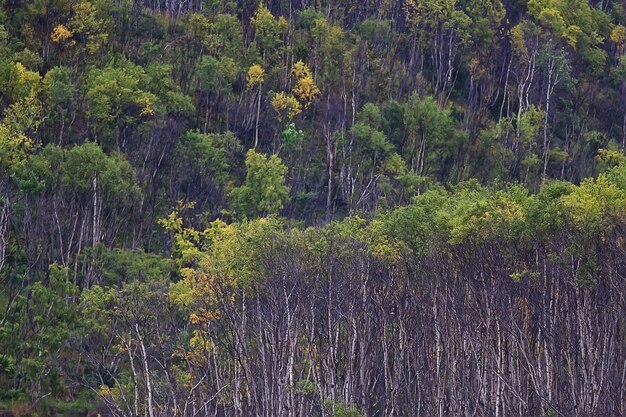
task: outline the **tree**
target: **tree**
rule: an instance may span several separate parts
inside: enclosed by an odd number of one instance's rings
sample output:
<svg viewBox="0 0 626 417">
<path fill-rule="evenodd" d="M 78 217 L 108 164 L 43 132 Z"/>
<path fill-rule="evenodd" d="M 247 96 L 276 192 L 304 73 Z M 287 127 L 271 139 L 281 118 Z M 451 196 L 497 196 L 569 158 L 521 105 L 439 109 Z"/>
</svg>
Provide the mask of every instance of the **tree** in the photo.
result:
<svg viewBox="0 0 626 417">
<path fill-rule="evenodd" d="M 68 122 L 70 122 L 69 117 L 75 111 L 76 101 L 76 87 L 71 77 L 70 70 L 66 67 L 55 67 L 46 73 L 43 82 L 47 103 L 46 110 L 48 117 L 48 122 L 59 129 L 55 129 L 55 142 L 60 145 L 63 144 Z"/>
<path fill-rule="evenodd" d="M 205 93 L 206 101 L 205 105 L 206 109 L 204 126 L 204 130 L 207 131 L 209 118 L 212 106 L 210 106 L 211 100 L 216 103 L 217 110 L 215 112 L 219 113 L 219 107 L 224 95 L 230 94 L 232 90 L 232 84 L 238 77 L 240 70 L 235 61 L 228 57 L 223 57 L 219 60 L 211 56 L 205 56 L 196 67 L 196 72 L 199 83 L 200 91 Z"/>
<path fill-rule="evenodd" d="M 278 52 L 277 48 L 282 44 L 281 36 L 287 31 L 288 23 L 285 18 L 281 17 L 275 18 L 269 10 L 263 1 L 261 1 L 254 15 L 250 21 L 255 30 L 255 42 L 258 50 L 261 54 L 264 66 L 274 64 L 275 59 Z"/>
<path fill-rule="evenodd" d="M 319 88 L 315 85 L 311 71 L 302 61 L 299 61 L 294 64 L 293 73 L 296 78 L 296 82 L 292 91 L 295 97 L 297 97 L 303 104 L 305 108 L 308 108 L 320 93 Z"/>
<path fill-rule="evenodd" d="M 88 55 L 94 55 L 102 48 L 107 41 L 109 37 L 107 30 L 107 21 L 101 15 L 95 4 L 87 0 L 81 0 L 72 4 L 73 8 L 73 14 L 68 24 L 68 28 L 74 38 L 80 40 L 82 48 L 86 48 Z"/>
<path fill-rule="evenodd" d="M 345 33 L 341 27 L 329 21 L 325 18 L 321 17 L 314 20 L 310 33 L 312 39 L 313 47 L 314 68 L 313 72 L 317 74 L 318 81 L 324 90 L 328 89 L 339 81 L 342 71 L 347 65 L 344 52 L 346 48 L 345 41 Z"/>
<path fill-rule="evenodd" d="M 278 121 L 282 124 L 291 123 L 295 117 L 299 115 L 302 111 L 302 108 L 300 103 L 295 97 L 290 94 L 282 92 L 274 94 L 274 95 L 271 101 L 272 106 L 277 116 Z"/>
<path fill-rule="evenodd" d="M 458 55 L 469 42 L 469 32 L 472 22 L 464 11 L 457 9 L 456 2 L 451 0 L 439 0 L 435 1 L 421 0 L 408 0 L 405 7 L 409 24 L 414 25 L 414 29 L 423 43 L 425 48 L 431 48 L 431 62 L 433 74 L 433 85 L 438 105 L 445 107 L 456 78 L 456 61 Z"/>
<path fill-rule="evenodd" d="M 545 87 L 545 97 L 544 118 L 543 133 L 542 156 L 543 161 L 542 176 L 542 182 L 545 182 L 550 152 L 550 148 L 551 136 L 548 131 L 548 127 L 551 108 L 550 108 L 555 90 L 562 84 L 567 88 L 571 88 L 573 82 L 570 75 L 571 68 L 563 50 L 554 51 L 554 45 L 549 41 L 542 50 L 537 60 L 538 67 L 543 69 L 547 75 Z"/>
<path fill-rule="evenodd" d="M 246 178 L 244 184 L 233 189 L 229 196 L 233 210 L 239 216 L 251 218 L 276 214 L 282 209 L 289 198 L 289 187 L 284 184 L 287 168 L 276 155 L 268 156 L 257 153 L 253 150 L 249 150 L 246 156 Z"/>
<path fill-rule="evenodd" d="M 128 145 L 138 147 L 139 143 L 128 143 L 130 139 L 142 124 L 157 120 L 164 116 L 190 115 L 193 110 L 193 105 L 188 97 L 182 93 L 180 87 L 174 84 L 171 78 L 172 67 L 168 65 L 150 65 L 145 69 L 123 59 L 115 65 L 111 64 L 104 68 L 90 70 L 85 87 L 87 106 L 86 114 L 93 123 L 96 136 L 107 148 L 111 145 L 111 139 L 115 141 L 118 150 L 125 150 Z"/>
<path fill-rule="evenodd" d="M 0 408 L 16 415 L 44 415 L 281 417 L 390 416 L 626 416 L 624 295 L 626 291 L 626 17 L 623 1 L 531 0 L 0 0 Z"/>
<path fill-rule="evenodd" d="M 571 47 L 578 51 L 589 66 L 588 74 L 597 74 L 604 69 L 606 54 L 599 46 L 608 35 L 608 16 L 600 10 L 592 8 L 587 1 L 574 0 L 565 2 L 550 0 L 530 0 L 528 4 L 528 13 L 540 22 L 544 26 L 549 28 L 564 39 Z"/>
<path fill-rule="evenodd" d="M 111 66 L 101 69 L 94 69 L 90 71 L 86 87 L 87 115 L 94 123 L 96 132 L 96 137 L 101 136 L 101 140 L 109 146 L 108 140 L 113 139 L 120 150 L 125 148 L 128 138 L 128 129 L 164 111 L 156 95 L 143 89 L 141 84 L 145 74 L 142 68 L 126 61 L 119 66 Z"/>
<path fill-rule="evenodd" d="M 263 84 L 265 80 L 265 72 L 262 66 L 254 63 L 248 70 L 246 80 L 246 86 L 248 91 L 255 90 L 256 98 L 256 115 L 255 130 L 254 149 L 257 148 L 259 141 L 259 124 L 261 107 L 262 91 Z"/>
<path fill-rule="evenodd" d="M 387 160 L 391 157 L 394 147 L 387 139 L 386 135 L 380 130 L 382 126 L 382 117 L 379 107 L 371 103 L 367 103 L 357 116 L 357 121 L 349 132 L 350 137 L 345 139 L 351 141 L 346 157 L 346 161 L 342 161 L 342 177 L 341 186 L 344 198 L 351 213 L 355 208 L 364 207 L 371 207 L 372 201 L 376 204 L 378 183 L 384 173 Z"/>
<path fill-rule="evenodd" d="M 404 115 L 404 123 L 406 134 L 406 139 L 403 145 L 403 153 L 412 171 L 419 175 L 432 174 L 443 180 L 452 170 L 457 153 L 467 139 L 466 135 L 455 128 L 455 123 L 449 110 L 441 110 L 435 100 L 431 96 L 421 100 L 415 94 L 405 106 Z"/>
</svg>

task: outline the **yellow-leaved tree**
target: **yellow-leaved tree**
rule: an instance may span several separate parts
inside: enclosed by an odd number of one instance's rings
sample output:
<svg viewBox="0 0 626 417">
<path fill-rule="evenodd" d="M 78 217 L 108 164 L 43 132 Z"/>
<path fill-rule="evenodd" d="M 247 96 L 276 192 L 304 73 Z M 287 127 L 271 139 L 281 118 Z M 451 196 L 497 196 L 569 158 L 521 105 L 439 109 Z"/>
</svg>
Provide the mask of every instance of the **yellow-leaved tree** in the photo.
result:
<svg viewBox="0 0 626 417">
<path fill-rule="evenodd" d="M 263 218 L 252 221 L 228 224 L 219 219 L 210 223 L 206 229 L 200 231 L 183 226 L 182 211 L 193 206 L 181 204 L 168 216 L 158 222 L 168 231 L 173 234 L 175 245 L 175 255 L 179 268 L 181 280 L 170 285 L 170 301 L 188 313 L 191 323 L 195 326 L 187 348 L 187 358 L 199 365 L 203 365 L 208 357 L 207 353 L 218 354 L 209 334 L 211 326 L 224 314 L 231 314 L 236 308 L 237 304 L 245 303 L 247 295 L 253 293 L 262 283 L 263 270 L 262 255 L 272 246 L 273 236 L 284 227 L 279 220 Z"/>
<path fill-rule="evenodd" d="M 76 42 L 72 39 L 73 35 L 72 33 L 64 24 L 58 24 L 53 30 L 50 36 L 52 41 L 57 44 L 62 45 L 73 46 Z"/>
<path fill-rule="evenodd" d="M 41 124 L 41 103 L 38 97 L 41 87 L 41 78 L 38 73 L 26 69 L 21 63 L 17 62 L 14 66 L 11 94 L 16 101 L 7 108 L 4 118 L 0 120 L 0 173 L 12 173 L 26 164 L 28 156 L 35 146 L 35 142 L 29 136 Z"/>
<path fill-rule="evenodd" d="M 618 56 L 624 55 L 625 48 L 626 44 L 626 27 L 618 23 L 613 29 L 610 35 L 610 39 L 615 45 Z"/>
<path fill-rule="evenodd" d="M 259 137 L 259 123 L 261 106 L 262 88 L 264 80 L 265 74 L 264 70 L 262 66 L 257 64 L 253 64 L 248 70 L 246 80 L 247 91 L 254 91 L 256 95 L 256 112 L 255 135 L 254 148 L 256 149 L 258 145 Z"/>
<path fill-rule="evenodd" d="M 312 103 L 320 94 L 320 90 L 315 83 L 311 71 L 305 63 L 299 60 L 294 66 L 293 71 L 297 81 L 292 91 L 295 97 L 296 97 L 303 103 L 305 108 L 309 108 Z"/>
<path fill-rule="evenodd" d="M 274 95 L 271 102 L 273 108 L 277 114 L 278 122 L 285 123 L 289 123 L 297 116 L 302 112 L 302 108 L 300 103 L 293 95 L 283 92 L 279 92 Z"/>
</svg>

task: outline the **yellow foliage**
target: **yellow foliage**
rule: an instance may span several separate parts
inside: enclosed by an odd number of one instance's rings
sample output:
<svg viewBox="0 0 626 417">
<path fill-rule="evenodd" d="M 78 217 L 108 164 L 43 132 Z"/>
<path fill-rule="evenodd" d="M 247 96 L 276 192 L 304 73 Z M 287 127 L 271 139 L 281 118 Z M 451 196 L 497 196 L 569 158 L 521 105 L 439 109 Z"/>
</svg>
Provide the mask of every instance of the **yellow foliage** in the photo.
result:
<svg viewBox="0 0 626 417">
<path fill-rule="evenodd" d="M 615 43 L 618 44 L 623 44 L 626 40 L 626 28 L 622 25 L 619 24 L 615 26 L 610 35 L 610 40 Z"/>
<path fill-rule="evenodd" d="M 142 107 L 139 113 L 141 117 L 147 116 L 151 116 L 154 114 L 154 110 L 152 100 L 148 97 L 144 96 L 139 98 L 138 102 L 141 106 Z"/>
<path fill-rule="evenodd" d="M 217 353 L 217 347 L 210 339 L 205 330 L 195 330 L 191 333 L 193 334 L 189 341 L 189 349 L 186 353 L 187 358 L 198 366 L 207 366 L 209 357 L 206 353 Z M 185 375 L 189 374 L 183 373 Z"/>
<path fill-rule="evenodd" d="M 564 20 L 562 15 L 558 9 L 551 7 L 546 7 L 539 12 L 538 18 L 543 25 L 554 28 L 558 32 L 562 32 L 566 24 Z"/>
<path fill-rule="evenodd" d="M 278 118 L 281 122 L 291 122 L 296 116 L 300 114 L 302 110 L 299 102 L 294 96 L 281 92 L 274 95 L 271 102 L 273 109 L 277 112 Z"/>
<path fill-rule="evenodd" d="M 20 132 L 12 132 L 10 127 L 0 122 L 0 167 L 5 166 L 10 168 L 14 168 L 26 164 L 28 157 L 36 145 L 33 140 Z"/>
<path fill-rule="evenodd" d="M 104 397 L 112 397 L 112 393 L 110 388 L 106 385 L 101 385 L 99 389 L 100 394 Z"/>
<path fill-rule="evenodd" d="M 299 79 L 293 89 L 293 94 L 305 103 L 305 108 L 308 108 L 320 93 L 319 88 L 315 84 L 311 77 L 307 77 L 305 78 Z"/>
<path fill-rule="evenodd" d="M 261 28 L 265 25 L 270 25 L 274 22 L 274 17 L 269 10 L 264 2 L 260 2 L 254 16 L 251 17 L 250 22 L 255 28 Z"/>
<path fill-rule="evenodd" d="M 461 243 L 469 239 L 476 241 L 482 241 L 487 239 L 491 236 L 504 232 L 515 223 L 524 221 L 525 217 L 523 207 L 517 202 L 510 199 L 505 196 L 502 196 L 497 199 L 488 203 L 490 207 L 480 206 L 476 206 L 468 214 L 459 216 L 454 223 L 450 232 L 451 236 L 450 243 L 455 244 Z"/>
<path fill-rule="evenodd" d="M 518 24 L 510 30 L 510 38 L 512 46 L 513 51 L 519 56 L 525 59 L 529 58 L 528 57 L 528 52 L 525 41 L 524 36 L 522 25 Z"/>
<path fill-rule="evenodd" d="M 384 233 L 382 221 L 377 220 L 373 220 L 367 229 L 367 238 L 373 257 L 393 263 L 401 259 L 402 251 L 403 248 L 401 242 L 391 242 Z"/>
<path fill-rule="evenodd" d="M 624 47 L 626 44 L 626 27 L 620 24 L 615 26 L 610 35 L 610 40 L 616 44 L 619 53 L 621 56 L 624 52 Z"/>
<path fill-rule="evenodd" d="M 308 67 L 304 62 L 300 60 L 294 64 L 293 71 L 293 73 L 297 79 L 300 79 L 310 77 L 312 78 L 312 73 Z"/>
<path fill-rule="evenodd" d="M 11 170 L 18 168 L 26 163 L 30 154 L 37 144 L 28 136 L 28 132 L 35 131 L 41 122 L 40 112 L 42 108 L 37 97 L 40 87 L 40 77 L 38 73 L 28 70 L 19 62 L 15 64 L 17 85 L 26 86 L 28 90 L 26 97 L 10 105 L 5 111 L 4 118 L 0 122 L 0 169 L 7 168 Z"/>
<path fill-rule="evenodd" d="M 140 116 L 150 116 L 154 114 L 154 111 L 152 107 L 148 105 L 149 106 L 144 107 L 140 112 Z"/>
<path fill-rule="evenodd" d="M 215 345 L 210 339 L 206 337 L 206 333 L 200 330 L 194 330 L 193 335 L 190 340 L 190 346 L 197 349 L 201 349 L 205 351 L 212 351 L 216 349 Z"/>
<path fill-rule="evenodd" d="M 293 93 L 298 99 L 304 103 L 305 108 L 308 108 L 315 99 L 320 93 L 319 89 L 315 84 L 313 78 L 312 73 L 305 63 L 301 61 L 299 61 L 294 65 L 293 72 L 297 80 L 296 84 L 293 89 Z"/>
<path fill-rule="evenodd" d="M 220 314 L 219 310 L 211 310 L 200 308 L 198 312 L 190 314 L 190 320 L 192 324 L 199 325 L 206 325 L 211 322 L 219 318 Z"/>
<path fill-rule="evenodd" d="M 614 150 L 606 149 L 598 149 L 598 153 L 595 158 L 598 161 L 602 162 L 611 167 L 619 165 L 626 162 L 626 156 L 622 152 Z"/>
<path fill-rule="evenodd" d="M 190 313 L 190 319 L 193 324 L 203 328 L 218 319 L 222 313 L 224 303 L 233 303 L 237 293 L 236 289 L 245 286 L 260 276 L 259 264 L 254 259 L 256 252 L 262 249 L 271 240 L 269 236 L 279 223 L 271 220 L 262 219 L 253 222 L 238 224 L 227 224 L 220 220 L 213 221 L 205 231 L 196 231 L 195 235 L 204 237 L 200 242 L 188 242 L 189 246 L 194 248 L 196 254 L 195 258 L 180 268 L 181 280 L 170 286 L 170 302 L 183 307 Z M 189 234 L 185 228 L 176 221 L 176 227 L 181 229 L 184 235 L 179 238 L 183 241 Z"/>
<path fill-rule="evenodd" d="M 63 43 L 72 46 L 75 44 L 75 41 L 71 39 L 73 35 L 71 31 L 65 26 L 59 23 L 53 30 L 51 34 L 51 40 L 55 43 Z"/>
<path fill-rule="evenodd" d="M 74 15 L 68 24 L 71 31 L 85 36 L 87 49 L 90 54 L 94 54 L 108 41 L 108 34 L 106 31 L 107 24 L 104 20 L 98 17 L 97 8 L 87 0 L 80 0 L 73 5 L 73 9 Z"/>
<path fill-rule="evenodd" d="M 181 212 L 185 210 L 195 208 L 195 202 L 184 203 L 181 199 L 177 203 L 177 207 L 173 209 L 171 213 L 166 217 L 160 219 L 156 222 L 168 231 L 178 233 L 182 232 L 183 228 L 183 221 L 180 216 Z"/>
<path fill-rule="evenodd" d="M 575 25 L 571 25 L 567 27 L 567 29 L 563 32 L 563 36 L 568 44 L 572 47 L 575 48 L 578 42 L 578 40 L 580 36 L 583 32 L 579 26 Z"/>
<path fill-rule="evenodd" d="M 28 85 L 26 84 L 34 85 L 39 82 L 41 78 L 38 73 L 26 69 L 22 63 L 18 62 L 15 65 L 17 76 L 17 83 L 21 85 Z"/>
<path fill-rule="evenodd" d="M 188 20 L 188 30 L 192 37 L 197 40 L 203 40 L 206 36 L 211 30 L 212 25 L 207 18 L 203 15 L 199 13 L 190 13 Z"/>
<path fill-rule="evenodd" d="M 573 224 L 582 230 L 593 230 L 594 227 L 601 227 L 604 222 L 614 216 L 622 216 L 626 207 L 626 193 L 615 185 L 605 174 L 601 174 L 596 180 L 592 178 L 584 180 L 571 194 L 562 197 L 564 205 L 569 210 L 569 214 Z"/>
<path fill-rule="evenodd" d="M 279 30 L 284 33 L 288 31 L 288 22 L 285 17 L 281 16 L 280 16 L 277 21 L 278 21 Z"/>
<path fill-rule="evenodd" d="M 185 210 L 195 207 L 195 202 L 186 203 L 179 201 L 176 208 L 166 217 L 158 220 L 157 223 L 169 232 L 174 234 L 175 245 L 176 251 L 180 257 L 177 261 L 181 265 L 194 261 L 199 257 L 201 253 L 198 247 L 202 238 L 201 233 L 191 228 L 187 228 L 183 226 L 183 220 L 180 214 Z M 184 277 L 185 270 L 180 270 Z M 194 271 L 190 269 L 189 271 Z"/>
<path fill-rule="evenodd" d="M 264 82 L 264 70 L 259 64 L 254 64 L 248 69 L 246 81 L 248 90 L 251 90 L 256 86 Z"/>
<path fill-rule="evenodd" d="M 288 24 L 284 17 L 275 18 L 266 6 L 264 2 L 261 2 L 258 7 L 254 15 L 250 20 L 250 23 L 255 27 L 255 36 L 257 44 L 263 51 L 273 50 L 277 45 L 281 43 L 280 34 L 287 32 Z"/>
</svg>

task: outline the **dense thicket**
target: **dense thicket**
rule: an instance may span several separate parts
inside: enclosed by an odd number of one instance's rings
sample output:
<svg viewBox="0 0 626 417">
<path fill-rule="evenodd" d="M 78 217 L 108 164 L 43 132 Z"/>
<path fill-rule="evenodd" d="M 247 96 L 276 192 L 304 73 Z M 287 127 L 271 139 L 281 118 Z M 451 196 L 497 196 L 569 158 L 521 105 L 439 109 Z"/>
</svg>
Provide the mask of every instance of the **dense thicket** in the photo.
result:
<svg viewBox="0 0 626 417">
<path fill-rule="evenodd" d="M 160 406 L 212 415 L 350 415 L 389 416 L 397 415 L 520 416 L 557 415 L 571 416 L 620 415 L 625 414 L 625 300 L 623 249 L 625 193 L 619 184 L 624 167 L 577 187 L 561 183 L 548 185 L 536 196 L 516 187 L 501 191 L 486 190 L 473 183 L 461 184 L 452 194 L 431 190 L 411 205 L 368 221 L 357 217 L 319 229 L 286 229 L 275 219 L 229 225 L 216 221 L 203 232 L 182 228 L 177 212 L 168 219 L 166 227 L 175 232 L 182 280 L 171 287 L 170 301 L 190 314 L 194 332 L 183 358 L 192 378 L 177 405 L 170 400 L 175 394 L 161 392 Z M 154 370 L 164 381 L 168 377 L 162 370 Z"/>
<path fill-rule="evenodd" d="M 469 1 L 441 0 L 244 0 L 0 0 L 0 408 L 44 414 L 98 409 L 102 415 L 131 416 L 270 415 L 310 416 L 477 415 L 626 415 L 625 299 L 623 254 L 626 205 L 626 13 L 622 2 L 573 0 Z"/>
</svg>

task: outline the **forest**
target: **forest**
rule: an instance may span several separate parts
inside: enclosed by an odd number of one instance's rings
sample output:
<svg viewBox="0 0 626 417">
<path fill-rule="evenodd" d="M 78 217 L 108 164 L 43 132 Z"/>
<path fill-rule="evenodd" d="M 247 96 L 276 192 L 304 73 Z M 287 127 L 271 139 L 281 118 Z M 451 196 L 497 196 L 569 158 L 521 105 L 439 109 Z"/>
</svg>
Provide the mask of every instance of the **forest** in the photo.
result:
<svg viewBox="0 0 626 417">
<path fill-rule="evenodd" d="M 420 417 L 567 417 L 626 416 L 626 2 L 617 0 L 0 0 L 0 417 Z"/>
</svg>

